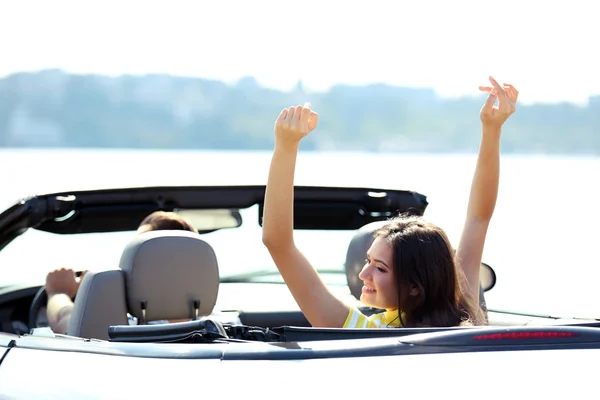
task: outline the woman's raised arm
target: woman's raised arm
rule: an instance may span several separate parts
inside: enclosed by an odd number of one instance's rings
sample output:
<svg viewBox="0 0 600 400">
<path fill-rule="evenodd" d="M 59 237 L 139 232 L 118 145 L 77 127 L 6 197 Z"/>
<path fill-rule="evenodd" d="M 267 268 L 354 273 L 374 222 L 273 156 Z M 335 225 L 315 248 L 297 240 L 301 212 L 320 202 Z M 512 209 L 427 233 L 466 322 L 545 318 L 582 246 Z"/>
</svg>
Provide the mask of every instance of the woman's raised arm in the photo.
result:
<svg viewBox="0 0 600 400">
<path fill-rule="evenodd" d="M 304 105 L 282 110 L 275 124 L 275 147 L 270 167 L 265 199 L 263 221 L 263 240 L 290 291 L 304 314 L 313 327 L 342 327 L 349 313 L 349 307 L 331 293 L 320 277 L 317 271 L 295 245 L 293 235 L 294 173 L 300 141 L 317 127 L 318 114 L 311 110 L 309 103 Z"/>
</svg>

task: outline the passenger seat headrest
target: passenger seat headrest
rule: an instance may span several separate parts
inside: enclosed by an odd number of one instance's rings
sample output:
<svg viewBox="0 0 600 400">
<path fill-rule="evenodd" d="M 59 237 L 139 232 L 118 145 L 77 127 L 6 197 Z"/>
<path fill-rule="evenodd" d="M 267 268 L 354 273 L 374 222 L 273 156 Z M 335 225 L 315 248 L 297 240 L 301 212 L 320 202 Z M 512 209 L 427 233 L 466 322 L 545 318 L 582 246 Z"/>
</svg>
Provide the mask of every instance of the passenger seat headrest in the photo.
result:
<svg viewBox="0 0 600 400">
<path fill-rule="evenodd" d="M 194 319 L 196 312 L 195 308 L 198 307 L 198 317 L 211 314 L 216 302 L 220 280 L 216 255 L 211 246 L 196 233 L 184 231 L 167 231 L 163 230 L 143 233 L 137 236 L 126 246 L 120 261 L 120 267 L 125 275 L 127 291 L 127 303 L 129 312 L 139 320 L 151 321 L 155 320 Z M 142 309 L 144 304 L 146 308 L 145 315 Z"/>
<path fill-rule="evenodd" d="M 364 267 L 366 258 L 366 254 L 371 245 L 374 240 L 374 235 L 377 230 L 385 225 L 388 221 L 376 221 L 363 226 L 358 230 L 356 232 L 351 241 L 347 251 L 345 266 L 347 281 L 349 287 L 352 294 L 355 298 L 360 299 L 363 283 L 358 277 L 361 270 Z"/>
</svg>

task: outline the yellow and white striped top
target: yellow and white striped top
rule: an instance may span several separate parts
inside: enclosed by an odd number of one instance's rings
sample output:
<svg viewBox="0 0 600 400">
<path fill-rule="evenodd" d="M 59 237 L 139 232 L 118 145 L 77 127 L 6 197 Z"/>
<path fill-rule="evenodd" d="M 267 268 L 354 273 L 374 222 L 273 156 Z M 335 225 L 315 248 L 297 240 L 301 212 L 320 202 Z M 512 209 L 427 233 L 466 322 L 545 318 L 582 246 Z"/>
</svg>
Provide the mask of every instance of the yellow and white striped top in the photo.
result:
<svg viewBox="0 0 600 400">
<path fill-rule="evenodd" d="M 375 314 L 368 317 L 361 313 L 357 308 L 351 307 L 349 313 L 343 326 L 343 328 L 377 328 L 400 327 L 400 320 L 398 310 L 387 311 Z"/>
</svg>

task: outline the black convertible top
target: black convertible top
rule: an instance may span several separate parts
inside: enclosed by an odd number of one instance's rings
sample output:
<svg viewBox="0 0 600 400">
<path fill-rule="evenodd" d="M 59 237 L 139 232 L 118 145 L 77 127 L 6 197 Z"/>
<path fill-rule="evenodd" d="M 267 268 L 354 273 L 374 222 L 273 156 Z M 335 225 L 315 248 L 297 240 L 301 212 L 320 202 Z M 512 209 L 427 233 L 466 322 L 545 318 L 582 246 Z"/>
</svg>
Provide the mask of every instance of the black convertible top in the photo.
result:
<svg viewBox="0 0 600 400">
<path fill-rule="evenodd" d="M 142 219 L 153 211 L 198 210 L 229 210 L 234 218 L 240 218 L 237 210 L 259 205 L 259 225 L 262 219 L 265 185 L 249 186 L 199 186 L 141 187 L 65 192 L 31 196 L 23 199 L 0 214 L 0 249 L 30 228 L 60 234 L 107 232 L 135 230 Z M 411 191 L 373 188 L 325 187 L 297 186 L 295 192 L 294 229 L 341 230 L 355 230 L 368 223 L 386 219 L 400 212 L 423 215 L 428 203 L 425 195 Z"/>
</svg>

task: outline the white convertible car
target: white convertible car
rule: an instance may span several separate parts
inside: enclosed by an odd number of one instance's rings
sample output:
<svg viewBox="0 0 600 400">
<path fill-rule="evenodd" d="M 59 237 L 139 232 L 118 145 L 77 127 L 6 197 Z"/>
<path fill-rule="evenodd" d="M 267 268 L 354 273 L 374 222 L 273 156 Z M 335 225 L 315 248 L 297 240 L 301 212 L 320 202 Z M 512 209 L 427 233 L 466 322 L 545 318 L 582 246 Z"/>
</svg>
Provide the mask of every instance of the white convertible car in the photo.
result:
<svg viewBox="0 0 600 400">
<path fill-rule="evenodd" d="M 321 329 L 309 327 L 261 244 L 260 225 L 264 186 L 214 186 L 210 187 L 149 187 L 57 193 L 27 197 L 0 214 L 0 267 L 27 269 L 40 268 L 40 261 L 48 265 L 43 274 L 32 274 L 32 283 L 3 283 L 4 269 L 0 269 L 0 399 L 257 398 L 296 398 L 357 399 L 371 396 L 389 398 L 541 398 L 585 395 L 590 397 L 597 392 L 593 375 L 595 361 L 600 359 L 600 322 L 593 320 L 565 320 L 488 311 L 490 326 L 469 328 Z M 368 188 L 296 187 L 295 228 L 308 256 L 320 259 L 327 268 L 319 271 L 332 290 L 350 303 L 356 303 L 361 284 L 356 280 L 374 226 L 399 211 L 423 214 L 428 204 L 425 196 L 416 192 Z M 43 277 L 58 262 L 89 270 L 81 284 L 66 335 L 55 334 L 47 325 Z M 201 235 L 180 231 L 159 231 L 133 235 L 143 217 L 158 209 L 179 212 L 196 225 Z M 482 293 L 494 287 L 496 275 L 488 265 L 482 265 Z M 179 323 L 149 323 L 169 319 L 189 319 Z M 137 319 L 136 326 L 129 323 L 129 316 Z M 362 307 L 365 313 L 377 311 Z"/>
</svg>

